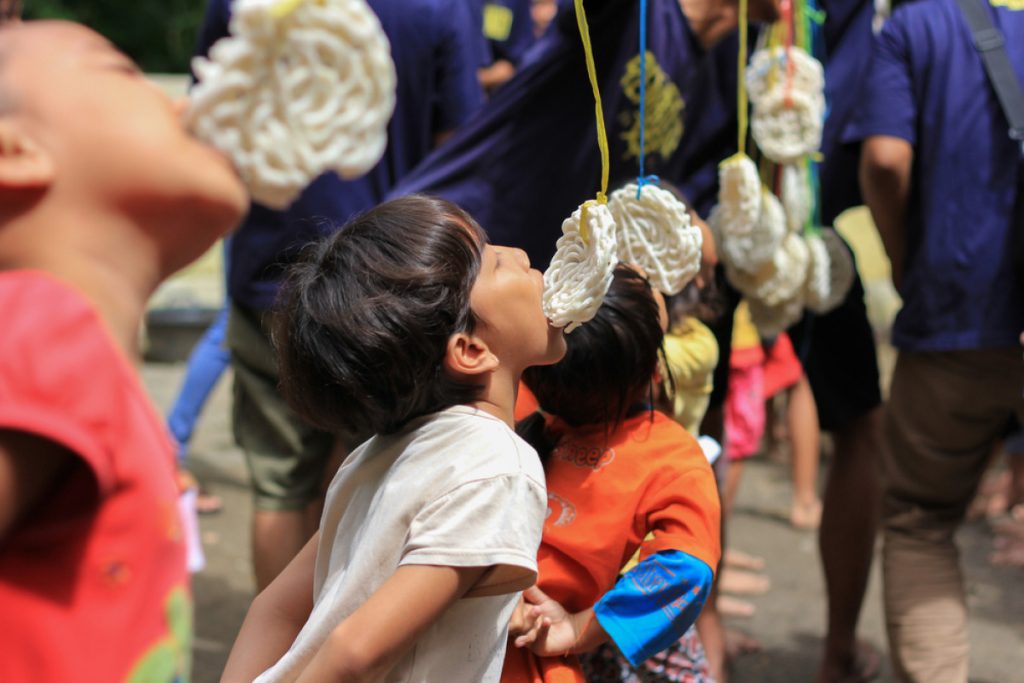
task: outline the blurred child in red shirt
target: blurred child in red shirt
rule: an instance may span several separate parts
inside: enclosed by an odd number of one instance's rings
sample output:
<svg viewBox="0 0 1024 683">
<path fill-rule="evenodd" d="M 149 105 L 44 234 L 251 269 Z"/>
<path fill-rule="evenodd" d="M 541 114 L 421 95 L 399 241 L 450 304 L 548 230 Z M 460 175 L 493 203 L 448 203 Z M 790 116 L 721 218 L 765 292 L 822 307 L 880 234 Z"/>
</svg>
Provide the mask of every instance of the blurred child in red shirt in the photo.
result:
<svg viewBox="0 0 1024 683">
<path fill-rule="evenodd" d="M 162 279 L 200 255 L 239 220 L 248 199 L 226 158 L 187 135 L 181 120 L 182 108 L 147 81 L 135 65 L 100 36 L 79 25 L 50 21 L 0 26 L 0 308 L 4 313 L 4 331 L 0 338 L 0 643 L 0 681 L 46 681 L 186 680 L 190 672 L 191 609 L 173 454 L 165 428 L 146 396 L 136 373 L 138 331 L 146 300 Z"/>
</svg>

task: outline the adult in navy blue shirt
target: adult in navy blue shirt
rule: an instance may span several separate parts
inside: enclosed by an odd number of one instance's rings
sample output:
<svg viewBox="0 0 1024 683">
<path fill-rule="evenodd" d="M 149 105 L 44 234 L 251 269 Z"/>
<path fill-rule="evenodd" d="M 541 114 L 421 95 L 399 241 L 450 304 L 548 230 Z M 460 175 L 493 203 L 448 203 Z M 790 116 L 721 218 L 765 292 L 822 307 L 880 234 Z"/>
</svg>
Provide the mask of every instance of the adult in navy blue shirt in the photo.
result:
<svg viewBox="0 0 1024 683">
<path fill-rule="evenodd" d="M 277 211 L 255 204 L 232 240 L 228 294 L 231 301 L 227 339 L 235 375 L 233 424 L 236 440 L 247 456 L 254 486 L 253 559 L 258 589 L 266 586 L 300 550 L 315 529 L 315 517 L 308 510 L 319 501 L 321 484 L 336 437 L 313 430 L 292 414 L 277 391 L 277 368 L 268 334 L 267 312 L 274 302 L 283 272 L 306 244 L 340 227 L 348 218 L 379 203 L 390 188 L 434 148 L 442 138 L 471 117 L 483 102 L 476 72 L 479 27 L 472 23 L 465 0 L 368 0 L 389 39 L 398 79 L 395 113 L 388 127 L 388 144 L 382 161 L 363 178 L 345 182 L 332 173 L 319 176 L 286 211 Z M 228 34 L 230 0 L 210 0 L 200 34 L 198 52 L 204 55 L 215 41 Z"/>
<path fill-rule="evenodd" d="M 480 28 L 482 60 L 479 75 L 482 87 L 489 92 L 498 88 L 514 76 L 526 53 L 535 41 L 531 11 L 531 0 L 468 0 L 472 18 Z"/>
<path fill-rule="evenodd" d="M 883 528 L 884 599 L 891 650 L 898 679 L 933 683 L 968 680 L 967 610 L 954 536 L 994 448 L 1013 419 L 1024 416 L 1024 368 L 1018 338 L 1024 327 L 1024 278 L 1014 264 L 1011 246 L 1015 231 L 1024 230 L 1024 216 L 1015 213 L 1022 161 L 1020 143 L 1008 138 L 1008 125 L 956 0 L 923 0 L 900 6 L 875 41 L 872 65 L 861 105 L 847 132 L 848 139 L 863 140 L 861 187 L 893 264 L 893 276 L 904 303 L 895 320 L 892 341 L 899 350 L 884 427 L 886 441 Z M 1018 3 L 979 1 L 1005 36 L 1005 47 L 1019 83 L 1024 84 L 1024 11 Z"/>
</svg>

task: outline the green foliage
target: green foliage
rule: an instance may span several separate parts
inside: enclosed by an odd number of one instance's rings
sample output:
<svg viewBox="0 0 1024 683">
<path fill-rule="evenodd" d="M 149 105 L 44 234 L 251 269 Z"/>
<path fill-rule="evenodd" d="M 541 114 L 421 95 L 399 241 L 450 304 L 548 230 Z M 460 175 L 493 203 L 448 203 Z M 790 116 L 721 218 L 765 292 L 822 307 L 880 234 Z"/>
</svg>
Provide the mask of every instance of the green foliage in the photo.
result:
<svg viewBox="0 0 1024 683">
<path fill-rule="evenodd" d="M 68 19 L 84 23 L 105 36 L 136 61 L 146 72 L 186 72 L 194 48 L 205 5 L 204 0 L 24 0 L 24 18 L 53 18 Z"/>
</svg>

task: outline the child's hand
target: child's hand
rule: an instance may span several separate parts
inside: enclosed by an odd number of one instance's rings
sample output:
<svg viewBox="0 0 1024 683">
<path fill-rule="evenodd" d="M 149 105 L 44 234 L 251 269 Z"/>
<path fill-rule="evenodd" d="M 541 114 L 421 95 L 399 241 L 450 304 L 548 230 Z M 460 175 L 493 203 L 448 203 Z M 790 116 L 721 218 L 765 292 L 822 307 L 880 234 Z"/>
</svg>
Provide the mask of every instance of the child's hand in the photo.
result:
<svg viewBox="0 0 1024 683">
<path fill-rule="evenodd" d="M 532 617 L 530 613 L 535 611 L 536 607 L 526 604 L 522 594 L 510 620 L 509 629 L 509 634 L 514 640 L 515 647 L 524 647 L 532 645 L 536 640 L 540 631 L 550 625 L 550 621 L 540 613 Z"/>
<path fill-rule="evenodd" d="M 532 641 L 521 644 L 518 637 L 515 643 L 517 647 L 529 646 L 532 651 L 540 656 L 557 656 L 571 653 L 577 645 L 584 627 L 580 617 L 585 617 L 587 613 L 571 614 L 564 609 L 561 604 L 552 599 L 535 586 L 523 592 L 523 598 L 527 604 L 526 619 L 535 621 L 539 618 L 543 621 Z"/>
</svg>

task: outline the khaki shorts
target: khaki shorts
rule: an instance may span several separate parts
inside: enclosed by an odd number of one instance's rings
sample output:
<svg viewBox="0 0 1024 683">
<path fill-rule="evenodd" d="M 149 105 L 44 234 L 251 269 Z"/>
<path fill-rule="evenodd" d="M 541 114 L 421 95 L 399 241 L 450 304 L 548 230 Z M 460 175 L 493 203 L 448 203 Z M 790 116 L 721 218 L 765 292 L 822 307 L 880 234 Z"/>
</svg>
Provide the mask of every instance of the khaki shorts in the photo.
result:
<svg viewBox="0 0 1024 683">
<path fill-rule="evenodd" d="M 252 311 L 233 304 L 229 313 L 227 336 L 227 344 L 231 352 L 234 375 L 234 401 L 232 418 L 235 441 L 244 452 L 251 473 L 255 508 L 262 510 L 301 510 L 320 496 L 322 480 L 334 443 L 333 435 L 312 428 L 291 411 L 278 390 L 278 373 L 276 359 L 269 337 L 270 313 L 263 311 Z"/>
</svg>

